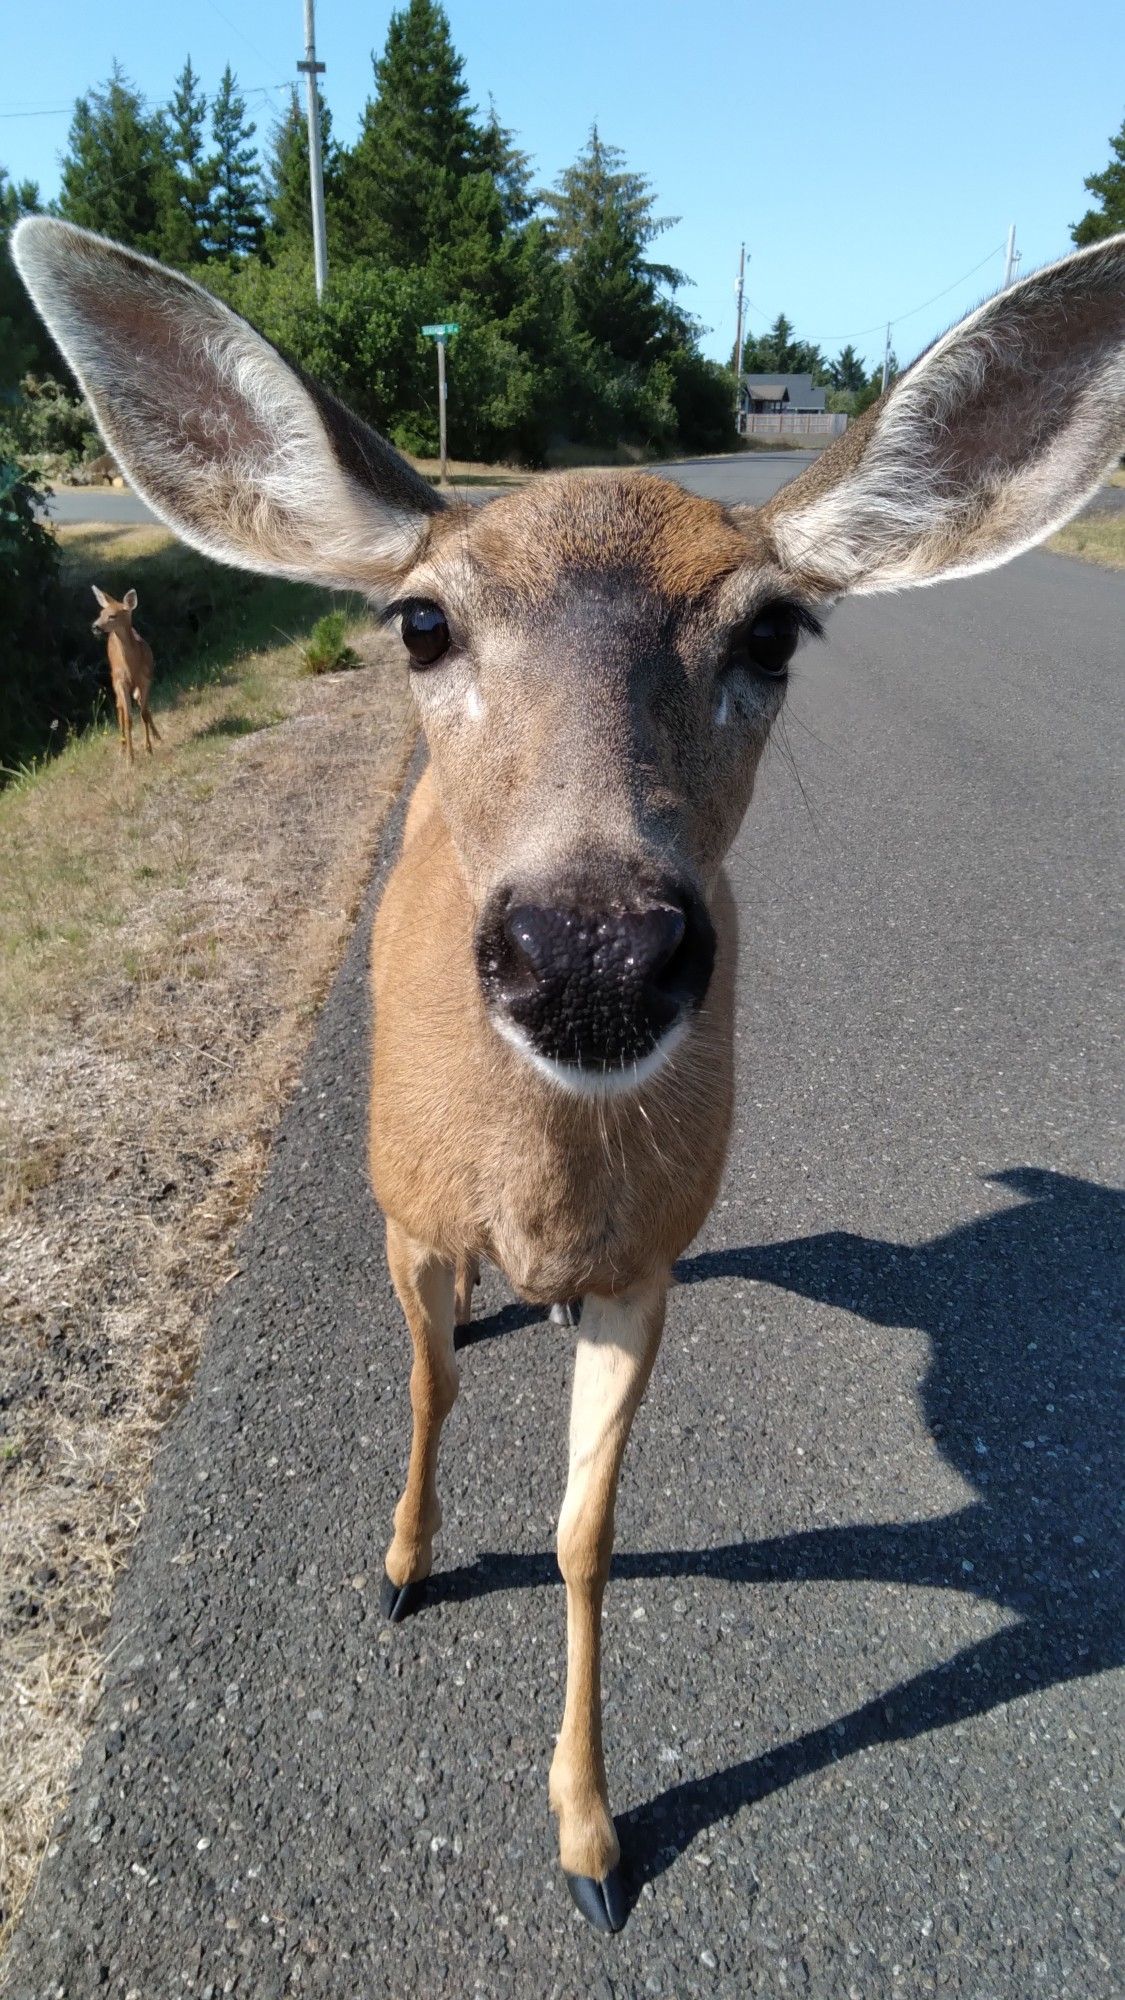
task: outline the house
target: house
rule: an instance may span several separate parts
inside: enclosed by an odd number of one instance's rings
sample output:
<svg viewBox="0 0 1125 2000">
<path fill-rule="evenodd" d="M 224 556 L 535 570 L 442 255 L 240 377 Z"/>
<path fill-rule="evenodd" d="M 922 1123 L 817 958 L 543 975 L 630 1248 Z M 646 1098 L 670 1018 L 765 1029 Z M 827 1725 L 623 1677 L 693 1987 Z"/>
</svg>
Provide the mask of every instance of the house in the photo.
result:
<svg viewBox="0 0 1125 2000">
<path fill-rule="evenodd" d="M 740 379 L 740 415 L 824 412 L 826 405 L 825 387 L 813 388 L 811 374 L 743 374 Z"/>
</svg>

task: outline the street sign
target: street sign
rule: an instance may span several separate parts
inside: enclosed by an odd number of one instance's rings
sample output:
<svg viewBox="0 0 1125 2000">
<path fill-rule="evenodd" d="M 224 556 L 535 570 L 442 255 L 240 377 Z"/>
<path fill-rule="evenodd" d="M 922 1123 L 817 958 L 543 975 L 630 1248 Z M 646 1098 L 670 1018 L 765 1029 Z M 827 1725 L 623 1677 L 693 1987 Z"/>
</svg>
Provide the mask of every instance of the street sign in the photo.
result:
<svg viewBox="0 0 1125 2000">
<path fill-rule="evenodd" d="M 434 337 L 441 339 L 457 334 L 460 330 L 459 323 L 425 325 L 420 329 L 424 336 Z"/>
</svg>

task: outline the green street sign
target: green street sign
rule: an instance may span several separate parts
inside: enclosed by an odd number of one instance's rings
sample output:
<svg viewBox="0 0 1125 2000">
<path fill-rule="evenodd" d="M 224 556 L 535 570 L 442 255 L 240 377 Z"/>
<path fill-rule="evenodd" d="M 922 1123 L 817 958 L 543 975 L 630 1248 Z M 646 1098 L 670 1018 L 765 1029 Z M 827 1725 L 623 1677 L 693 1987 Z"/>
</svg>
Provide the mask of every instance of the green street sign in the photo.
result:
<svg viewBox="0 0 1125 2000">
<path fill-rule="evenodd" d="M 444 324 L 423 325 L 421 331 L 424 336 L 442 338 L 457 334 L 460 329 L 459 323 L 448 323 Z"/>
</svg>

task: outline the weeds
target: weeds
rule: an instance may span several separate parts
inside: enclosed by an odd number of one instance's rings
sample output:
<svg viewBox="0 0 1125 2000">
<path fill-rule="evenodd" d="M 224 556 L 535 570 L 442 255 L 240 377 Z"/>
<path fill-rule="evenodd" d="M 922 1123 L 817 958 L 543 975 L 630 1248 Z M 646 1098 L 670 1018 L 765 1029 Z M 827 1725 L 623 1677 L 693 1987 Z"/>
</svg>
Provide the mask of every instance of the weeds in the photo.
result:
<svg viewBox="0 0 1125 2000">
<path fill-rule="evenodd" d="M 357 668 L 361 662 L 353 647 L 345 640 L 350 620 L 347 610 L 335 609 L 318 619 L 302 649 L 304 671 L 311 676 Z"/>
</svg>

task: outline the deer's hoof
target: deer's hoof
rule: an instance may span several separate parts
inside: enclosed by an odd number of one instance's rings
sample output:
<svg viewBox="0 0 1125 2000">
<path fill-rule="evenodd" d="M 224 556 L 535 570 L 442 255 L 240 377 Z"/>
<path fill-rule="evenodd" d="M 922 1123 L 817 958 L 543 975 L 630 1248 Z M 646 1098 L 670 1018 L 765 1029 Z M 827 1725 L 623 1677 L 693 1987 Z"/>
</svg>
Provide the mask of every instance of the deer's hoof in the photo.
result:
<svg viewBox="0 0 1125 2000">
<path fill-rule="evenodd" d="M 582 1299 L 578 1298 L 572 1300 L 553 1304 L 550 1310 L 549 1323 L 556 1326 L 575 1327 L 580 1324 L 582 1309 Z"/>
<path fill-rule="evenodd" d="M 614 1866 L 603 1880 L 569 1873 L 565 1877 L 570 1894 L 580 1913 L 593 1929 L 606 1934 L 612 1934 L 622 1930 L 627 1918 L 628 1907 L 619 1869 Z"/>
<path fill-rule="evenodd" d="M 425 1595 L 425 1581 L 411 1582 L 399 1587 L 384 1573 L 380 1594 L 380 1609 L 387 1622 L 393 1624 L 399 1623 L 420 1607 Z"/>
</svg>

